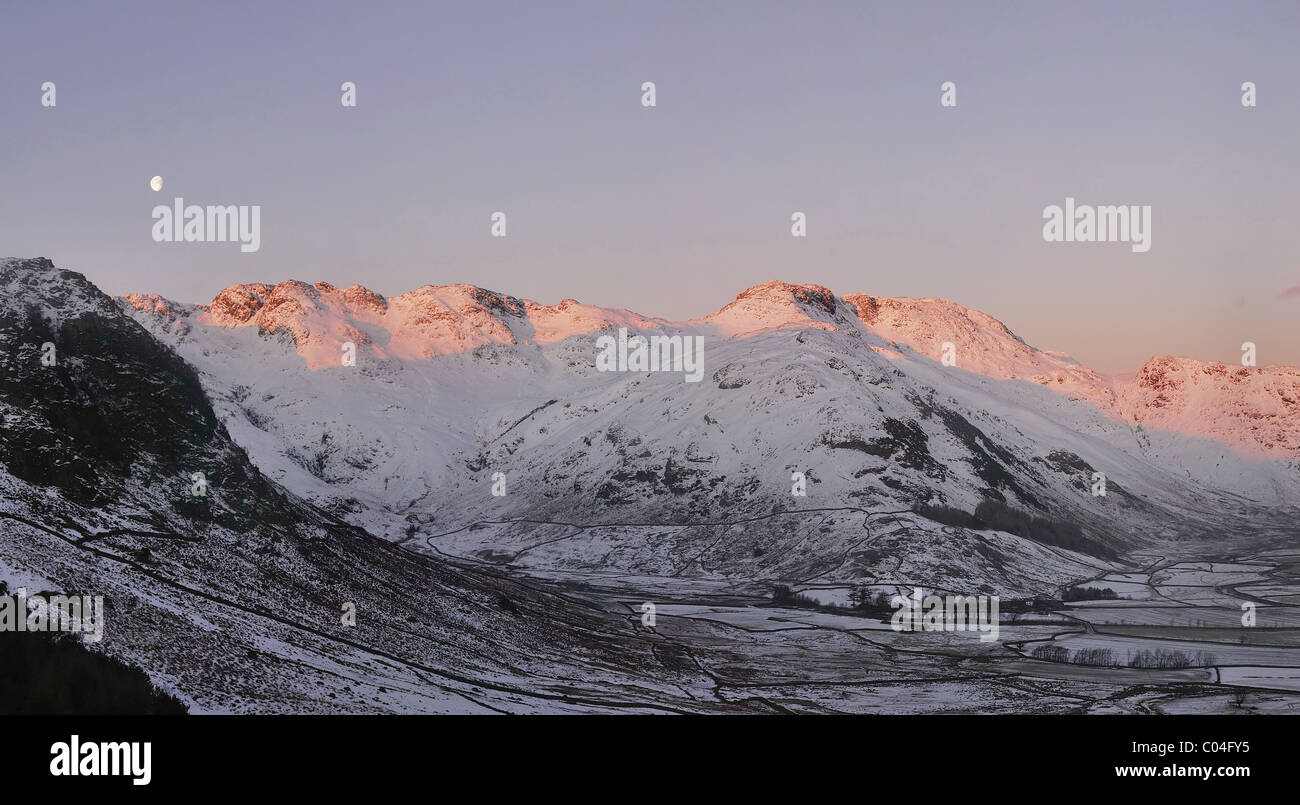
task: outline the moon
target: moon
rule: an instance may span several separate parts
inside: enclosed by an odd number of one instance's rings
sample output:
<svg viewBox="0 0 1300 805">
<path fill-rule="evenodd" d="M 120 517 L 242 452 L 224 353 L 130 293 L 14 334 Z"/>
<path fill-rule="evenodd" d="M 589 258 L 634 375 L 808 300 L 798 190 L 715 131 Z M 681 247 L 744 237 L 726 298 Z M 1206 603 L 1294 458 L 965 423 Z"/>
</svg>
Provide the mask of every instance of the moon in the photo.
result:
<svg viewBox="0 0 1300 805">
<path fill-rule="evenodd" d="M 150 181 L 150 186 L 153 191 L 157 192 L 161 190 L 163 186 L 163 180 L 161 176 L 154 176 Z"/>
</svg>

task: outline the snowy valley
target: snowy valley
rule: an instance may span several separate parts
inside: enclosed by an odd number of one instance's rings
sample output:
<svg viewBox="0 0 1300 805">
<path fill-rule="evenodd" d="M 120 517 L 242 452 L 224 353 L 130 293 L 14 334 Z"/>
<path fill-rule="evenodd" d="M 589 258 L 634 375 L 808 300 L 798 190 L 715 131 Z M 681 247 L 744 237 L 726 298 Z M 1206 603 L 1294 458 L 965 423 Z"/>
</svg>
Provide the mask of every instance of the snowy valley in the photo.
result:
<svg viewBox="0 0 1300 805">
<path fill-rule="evenodd" d="M 111 300 L 85 279 L 41 259 L 0 262 L 4 512 L 0 513 L 0 572 L 33 588 L 102 590 L 111 603 L 105 649 L 130 659 L 202 711 L 516 711 L 658 709 L 667 711 L 1104 712 L 1226 708 L 1235 685 L 1253 689 L 1251 707 L 1284 710 L 1300 702 L 1300 368 L 1236 366 L 1155 356 L 1130 379 L 1103 377 L 1062 354 L 1030 347 L 994 317 L 943 299 L 892 299 L 772 281 L 746 290 L 716 313 L 683 323 L 567 300 L 548 306 L 468 285 L 426 286 L 389 299 L 367 288 L 295 281 L 231 286 L 202 306 L 139 293 Z M 863 601 L 920 587 L 945 593 L 998 595 L 1004 603 L 1000 640 L 988 645 L 969 635 L 900 633 Z M 702 339 L 703 382 L 686 382 L 681 372 L 598 372 L 599 339 L 619 331 Z M 192 473 L 203 472 L 211 493 L 199 504 L 185 494 Z M 1258 606 L 1259 626 L 1240 628 L 1241 602 Z M 356 603 L 356 626 L 338 625 L 343 603 Z M 1070 601 L 1087 588 L 1110 590 L 1113 598 Z M 61 356 L 53 369 L 38 361 L 45 342 Z M 1150 663 L 1141 658 L 1177 654 L 1200 659 Z"/>
</svg>

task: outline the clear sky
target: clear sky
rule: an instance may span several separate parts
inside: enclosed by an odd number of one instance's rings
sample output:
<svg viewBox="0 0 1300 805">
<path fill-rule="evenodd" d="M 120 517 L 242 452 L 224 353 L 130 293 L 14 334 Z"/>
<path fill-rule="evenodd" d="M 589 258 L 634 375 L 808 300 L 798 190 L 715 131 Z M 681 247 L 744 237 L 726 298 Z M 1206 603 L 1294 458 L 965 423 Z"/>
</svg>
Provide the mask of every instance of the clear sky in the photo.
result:
<svg viewBox="0 0 1300 805">
<path fill-rule="evenodd" d="M 750 285 L 773 279 L 824 284 L 839 293 L 946 297 L 988 311 L 1037 347 L 1065 350 L 1099 371 L 1131 372 L 1153 353 L 1238 361 L 1243 340 L 1257 343 L 1260 364 L 1299 364 L 1300 276 L 1295 243 L 1300 154 L 1300 3 L 1112 2 L 685 2 L 237 3 L 5 3 L 0 40 L 0 256 L 47 256 L 114 293 L 149 290 L 180 301 L 206 301 L 230 283 L 289 279 L 363 285 L 391 295 L 428 283 L 468 282 L 548 304 L 566 297 L 676 319 L 704 316 Z M 1152 204 L 1152 249 L 1136 255 L 1124 244 L 1045 244 L 1041 213 L 1069 195 L 1083 204 Z M 244 255 L 235 244 L 153 243 L 151 209 L 178 196 L 197 204 L 261 204 L 261 250 Z M 507 213 L 507 238 L 490 238 L 490 214 Z M 940 108 L 940 84 L 957 84 L 957 108 Z M 808 215 L 808 237 L 791 238 L 790 215 Z M 357 83 L 357 108 L 339 103 L 343 81 Z M 1241 106 L 1242 82 L 1258 85 L 1258 107 Z M 640 105 L 645 80 L 657 85 L 657 107 Z M 57 107 L 42 108 L 40 86 L 57 86 Z M 166 181 L 160 194 L 147 185 L 156 173 Z"/>
</svg>

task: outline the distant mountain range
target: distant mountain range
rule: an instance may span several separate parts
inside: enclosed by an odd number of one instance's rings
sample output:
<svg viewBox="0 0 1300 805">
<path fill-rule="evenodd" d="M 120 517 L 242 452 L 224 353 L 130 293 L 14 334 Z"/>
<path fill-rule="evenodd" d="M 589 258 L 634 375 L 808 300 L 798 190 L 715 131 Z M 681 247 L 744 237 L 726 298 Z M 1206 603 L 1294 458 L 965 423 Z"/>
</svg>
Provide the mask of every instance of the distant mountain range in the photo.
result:
<svg viewBox="0 0 1300 805">
<path fill-rule="evenodd" d="M 1284 366 L 1253 368 L 1172 356 L 1154 356 L 1130 379 L 1104 378 L 1066 355 L 1029 346 L 994 317 L 944 299 L 883 298 L 856 293 L 838 297 L 822 286 L 770 282 L 744 290 L 730 305 L 702 319 L 676 323 L 623 310 L 593 307 L 568 298 L 552 307 L 468 285 L 427 286 L 389 299 L 358 284 L 340 289 L 323 282 L 312 284 L 292 280 L 273 285 L 259 283 L 231 286 L 217 295 L 210 305 L 181 305 L 148 293 L 123 296 L 135 309 L 189 318 L 206 325 L 287 330 L 309 369 L 338 368 L 341 343 L 354 342 L 374 359 L 425 359 L 497 344 L 544 347 L 570 338 L 621 326 L 645 332 L 687 332 L 720 338 L 747 338 L 782 329 L 813 328 L 840 332 L 846 337 L 877 336 L 869 346 L 882 355 L 906 347 L 910 358 L 940 360 L 944 342 L 954 345 L 955 368 L 1002 380 L 1025 380 L 1092 403 L 1124 421 L 1216 439 L 1245 453 L 1300 458 L 1300 369 Z"/>
<path fill-rule="evenodd" d="M 286 281 L 228 287 L 208 305 L 183 305 L 153 296 L 125 296 L 122 308 L 197 368 L 222 417 L 258 466 L 287 487 L 356 524 L 396 540 L 456 531 L 479 521 L 529 519 L 582 524 L 647 523 L 689 527 L 814 505 L 904 510 L 926 503 L 971 510 L 986 498 L 1077 523 L 1099 544 L 1123 547 L 1184 521 L 1193 529 L 1241 504 L 1294 506 L 1300 499 L 1300 371 L 1285 366 L 1256 369 L 1167 357 L 1154 358 L 1129 381 L 1104 378 L 1064 355 L 1032 348 L 995 318 L 946 300 L 839 296 L 820 286 L 771 282 L 745 290 L 729 305 L 702 319 L 679 323 L 573 301 L 547 306 L 467 285 L 429 286 L 389 299 L 362 287 Z M 698 535 L 679 534 L 680 546 L 658 550 L 602 534 L 552 542 L 547 534 L 503 537 L 482 526 L 447 541 L 451 552 L 531 566 L 782 577 L 792 557 L 763 547 L 783 525 L 767 522 L 748 527 L 753 543 L 741 555 L 685 560 Z M 707 383 L 689 384 L 673 373 L 595 372 L 596 337 L 614 330 L 704 336 Z M 808 547 L 799 562 L 845 574 L 843 532 L 827 527 L 826 539 Z M 791 495 L 793 472 L 809 478 L 807 498 Z M 339 356 L 346 342 L 357 345 L 357 365 L 343 366 Z M 1108 496 L 1090 495 L 1094 472 L 1106 474 Z M 488 493 L 497 472 L 506 477 L 506 497 Z M 954 367 L 941 363 L 944 341 L 952 343 Z"/>
</svg>

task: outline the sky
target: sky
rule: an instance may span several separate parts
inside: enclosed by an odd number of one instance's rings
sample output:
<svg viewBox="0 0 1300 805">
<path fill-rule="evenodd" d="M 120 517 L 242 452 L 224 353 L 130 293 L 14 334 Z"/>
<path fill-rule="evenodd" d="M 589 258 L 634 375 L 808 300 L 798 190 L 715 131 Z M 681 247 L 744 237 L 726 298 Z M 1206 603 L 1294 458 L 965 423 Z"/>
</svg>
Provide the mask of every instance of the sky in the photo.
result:
<svg viewBox="0 0 1300 805">
<path fill-rule="evenodd" d="M 750 286 L 773 279 L 825 285 L 838 293 L 949 298 L 994 315 L 1034 346 L 1068 352 L 1099 372 L 1132 372 L 1157 353 L 1239 362 L 1244 340 L 1256 343 L 1259 365 L 1300 365 L 1300 279 L 1294 218 L 1300 169 L 1300 3 L 1277 3 L 750 2 L 198 3 L 5 3 L 0 38 L 0 256 L 44 257 L 84 274 L 108 293 L 152 292 L 177 301 L 206 302 L 229 284 L 294 279 L 364 285 L 389 296 L 424 285 L 465 282 L 551 305 L 565 298 L 677 320 L 707 315 Z M 179 196 L 188 203 L 261 205 L 261 247 L 251 254 L 230 243 L 156 243 L 151 210 Z M 1151 204 L 1151 250 L 1135 254 L 1126 243 L 1045 243 L 1042 211 L 1069 198 L 1091 205 Z M 491 237 L 491 214 L 506 213 L 506 238 Z M 956 84 L 956 107 L 940 106 L 941 83 Z M 807 237 L 791 237 L 791 214 L 807 216 Z M 340 103 L 344 81 L 356 83 L 356 107 Z M 1257 86 L 1257 107 L 1240 103 L 1245 81 Z M 56 85 L 56 106 L 41 106 L 43 83 Z M 656 85 L 656 106 L 642 106 L 642 83 Z"/>
</svg>

